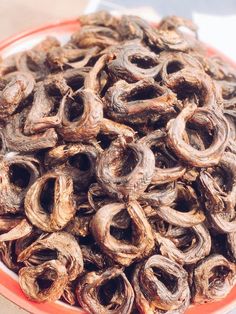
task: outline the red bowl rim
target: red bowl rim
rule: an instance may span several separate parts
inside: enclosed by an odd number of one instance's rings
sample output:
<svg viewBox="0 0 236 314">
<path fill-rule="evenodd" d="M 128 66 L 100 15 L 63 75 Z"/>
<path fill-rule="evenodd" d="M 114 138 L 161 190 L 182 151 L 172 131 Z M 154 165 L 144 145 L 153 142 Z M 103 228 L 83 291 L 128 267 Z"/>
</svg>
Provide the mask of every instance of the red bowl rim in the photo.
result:
<svg viewBox="0 0 236 314">
<path fill-rule="evenodd" d="M 38 303 L 29 301 L 20 288 L 18 282 L 17 275 L 12 272 L 1 262 L 0 273 L 0 294 L 30 313 L 37 314 L 87 314 L 84 310 L 70 306 L 59 301 L 52 303 Z M 80 24 L 79 19 L 70 19 L 47 24 L 18 33 L 0 42 L 0 54 L 5 49 L 16 43 L 22 39 L 41 33 L 55 30 L 58 31 L 65 31 L 69 32 L 75 31 Z M 192 306 L 187 310 L 186 314 L 199 314 L 200 312 L 210 314 L 224 314 L 236 308 L 236 285 L 226 298 L 217 302 L 200 305 Z M 217 50 L 207 45 L 209 55 L 216 55 L 216 54 L 236 68 L 236 62 L 232 60 Z"/>
<path fill-rule="evenodd" d="M 53 23 L 45 24 L 39 27 L 28 29 L 19 33 L 17 33 L 1 41 L 0 42 L 0 52 L 4 49 L 20 40 L 25 38 L 45 31 L 57 29 L 58 27 L 68 29 L 75 29 L 75 27 L 80 25 L 80 23 L 78 19 L 71 19 L 67 20 L 60 21 Z"/>
</svg>

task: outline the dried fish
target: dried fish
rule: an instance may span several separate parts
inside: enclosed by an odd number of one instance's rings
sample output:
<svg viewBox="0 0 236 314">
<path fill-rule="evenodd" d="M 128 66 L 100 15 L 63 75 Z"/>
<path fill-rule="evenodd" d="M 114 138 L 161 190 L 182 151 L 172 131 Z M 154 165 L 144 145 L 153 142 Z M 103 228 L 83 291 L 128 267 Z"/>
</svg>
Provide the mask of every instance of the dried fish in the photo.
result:
<svg viewBox="0 0 236 314">
<path fill-rule="evenodd" d="M 77 142 L 83 140 L 83 141 L 88 140 L 94 137 L 99 133 L 100 123 L 103 117 L 103 106 L 101 101 L 98 96 L 88 89 L 84 89 L 83 91 L 78 91 L 73 97 L 73 99 L 67 95 L 64 98 L 61 104 L 61 108 L 60 109 L 62 117 L 62 123 L 57 129 L 59 133 L 65 141 Z"/>
<path fill-rule="evenodd" d="M 91 229 L 95 239 L 104 251 L 115 261 L 123 265 L 128 266 L 134 261 L 142 258 L 149 254 L 154 246 L 154 240 L 151 228 L 145 217 L 143 210 L 137 202 L 130 202 L 126 207 L 125 204 L 119 203 L 114 203 L 106 205 L 98 210 L 91 222 Z M 128 215 L 130 221 L 127 230 L 130 226 L 132 230 L 131 239 L 128 241 L 125 237 L 125 231 L 123 235 L 119 235 L 119 230 L 120 224 L 112 229 L 112 220 L 118 215 L 122 213 L 126 208 Z"/>
<path fill-rule="evenodd" d="M 219 300 L 225 297 L 229 293 L 235 282 L 235 265 L 227 260 L 224 256 L 215 254 L 207 257 L 197 265 L 193 272 L 194 288 L 194 294 L 193 301 L 199 303 L 203 303 L 207 301 Z"/>
<path fill-rule="evenodd" d="M 116 196 L 120 199 L 127 198 L 132 199 L 136 199 L 146 188 L 150 184 L 154 170 L 154 156 L 151 150 L 146 146 L 136 143 L 127 144 L 124 138 L 120 140 L 114 141 L 112 145 L 100 155 L 99 159 L 98 159 L 96 172 L 98 180 L 107 192 L 112 195 Z"/>
<path fill-rule="evenodd" d="M 205 303 L 224 298 L 235 285 L 236 275 L 236 70 L 225 60 L 209 55 L 205 45 L 198 40 L 196 26 L 192 21 L 175 16 L 166 17 L 155 26 L 136 16 L 114 16 L 104 10 L 79 17 L 79 26 L 67 43 L 61 44 L 55 37 L 48 37 L 32 48 L 0 60 L 0 258 L 7 267 L 18 273 L 20 286 L 29 299 L 38 302 L 61 300 L 95 314 L 139 314 L 183 314 L 192 303 Z"/>
<path fill-rule="evenodd" d="M 1 166 L 0 175 L 0 210 L 1 214 L 21 212 L 23 210 L 23 206 L 24 198 L 28 190 L 35 181 L 39 178 L 41 173 L 40 168 L 39 161 L 35 158 L 27 156 L 23 156 L 13 153 L 7 153 L 0 161 Z"/>
<path fill-rule="evenodd" d="M 79 281 L 76 291 L 77 297 L 79 302 L 83 308 L 91 313 L 95 314 L 99 313 L 104 314 L 108 313 L 119 314 L 131 313 L 132 308 L 134 299 L 134 293 L 132 287 L 125 274 L 123 273 L 122 268 L 112 267 L 103 272 L 92 272 L 88 273 L 83 277 Z M 106 286 L 102 289 L 105 289 L 103 298 L 106 300 L 104 306 L 103 301 L 100 300 L 98 292 L 102 286 Z M 111 287 L 117 290 L 113 291 L 109 291 L 109 283 L 111 283 Z M 114 280 L 116 280 L 116 283 L 114 287 Z"/>
<path fill-rule="evenodd" d="M 34 88 L 35 83 L 34 79 L 30 74 L 22 72 L 13 72 L 4 76 L 5 86 L 0 92 L 0 118 L 3 119 L 10 115 L 14 113 L 22 101 L 24 101 L 32 92 Z"/>
<path fill-rule="evenodd" d="M 175 310 L 181 314 L 188 307 L 190 300 L 190 292 L 188 284 L 188 275 L 182 266 L 161 255 L 154 255 L 146 260 L 138 264 L 135 269 L 132 281 L 136 297 L 135 299 L 136 305 L 140 313 L 154 313 L 157 311 L 170 311 L 170 313 Z"/>
<path fill-rule="evenodd" d="M 37 260 L 33 257 L 43 251 L 48 250 L 55 251 L 56 259 L 60 261 L 67 269 L 68 277 L 70 281 L 76 279 L 83 269 L 83 262 L 82 253 L 79 244 L 73 236 L 66 232 L 55 232 L 55 233 L 43 235 L 41 236 L 35 241 L 30 245 L 23 250 L 18 256 L 18 261 L 23 262 L 28 259 L 29 263 L 32 260 Z"/>
<path fill-rule="evenodd" d="M 52 232 L 57 231 L 63 229 L 70 220 L 74 217 L 76 209 L 73 198 L 73 183 L 72 178 L 67 175 L 60 173 L 55 173 L 51 172 L 53 173 L 48 173 L 41 177 L 31 186 L 26 195 L 25 200 L 25 213 L 31 223 L 40 229 L 47 232 Z"/>
<path fill-rule="evenodd" d="M 38 266 L 26 267 L 21 268 L 19 272 L 19 283 L 21 288 L 29 299 L 37 302 L 54 301 L 60 298 L 68 282 L 68 277 L 66 269 L 64 265 L 60 261 L 56 260 L 51 260 L 53 261 L 46 262 Z M 42 282 L 42 288 L 38 282 L 40 278 Z M 43 288 L 45 284 L 46 288 Z"/>
</svg>

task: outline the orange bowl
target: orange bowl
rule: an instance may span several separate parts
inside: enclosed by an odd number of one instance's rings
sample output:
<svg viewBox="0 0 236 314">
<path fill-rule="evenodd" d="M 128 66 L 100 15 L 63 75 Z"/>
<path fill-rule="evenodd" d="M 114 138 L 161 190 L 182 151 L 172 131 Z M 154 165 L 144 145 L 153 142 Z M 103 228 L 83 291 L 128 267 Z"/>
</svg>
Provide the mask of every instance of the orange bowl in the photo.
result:
<svg viewBox="0 0 236 314">
<path fill-rule="evenodd" d="M 0 264 L 0 294 L 19 306 L 33 314 L 86 314 L 85 311 L 77 307 L 70 306 L 60 301 L 53 303 L 37 303 L 29 301 L 23 293 L 18 283 L 18 276 L 7 268 L 1 261 Z M 78 20 L 69 20 L 47 25 L 18 34 L 0 42 L 0 55 L 4 58 L 14 53 L 31 48 L 36 44 L 49 35 L 54 36 L 60 40 L 63 43 L 67 41 L 72 33 L 80 27 L 80 24 Z M 197 314 L 201 313 L 206 314 L 225 314 L 234 309 L 236 309 L 236 286 L 225 299 L 217 302 L 200 305 L 191 306 L 186 312 L 186 314 Z M 216 54 L 222 57 L 227 62 L 234 66 L 236 69 L 236 63 L 214 49 L 208 46 L 207 50 L 210 56 Z"/>
</svg>

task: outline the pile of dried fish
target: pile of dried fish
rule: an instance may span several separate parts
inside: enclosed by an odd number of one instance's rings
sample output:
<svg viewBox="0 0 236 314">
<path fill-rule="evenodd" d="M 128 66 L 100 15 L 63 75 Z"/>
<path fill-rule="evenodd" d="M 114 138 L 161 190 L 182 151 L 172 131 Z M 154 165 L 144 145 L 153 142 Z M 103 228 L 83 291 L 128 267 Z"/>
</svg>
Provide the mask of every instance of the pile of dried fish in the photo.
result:
<svg viewBox="0 0 236 314">
<path fill-rule="evenodd" d="M 11 269 L 19 274 L 19 283 L 26 296 L 37 302 L 52 301 L 59 299 L 95 314 L 160 313 L 184 313 L 191 303 L 206 303 L 224 298 L 235 284 L 236 262 L 236 70 L 216 57 L 208 56 L 205 46 L 198 41 L 195 27 L 191 21 L 176 17 L 164 18 L 156 28 L 136 16 L 114 17 L 104 11 L 87 16 L 80 17 L 81 26 L 62 47 L 56 38 L 49 37 L 30 50 L 9 57 L 0 62 L 0 137 L 1 141 L 0 176 L 0 255 L 3 262 Z"/>
</svg>

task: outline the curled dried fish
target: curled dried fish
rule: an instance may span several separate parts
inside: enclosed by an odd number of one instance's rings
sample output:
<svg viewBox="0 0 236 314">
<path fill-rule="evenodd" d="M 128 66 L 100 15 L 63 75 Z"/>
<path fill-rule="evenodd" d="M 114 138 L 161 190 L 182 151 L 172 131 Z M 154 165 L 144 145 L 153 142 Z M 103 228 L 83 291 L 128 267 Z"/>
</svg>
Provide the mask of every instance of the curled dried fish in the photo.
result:
<svg viewBox="0 0 236 314">
<path fill-rule="evenodd" d="M 80 143 L 76 144 L 61 145 L 56 147 L 48 151 L 45 157 L 45 164 L 51 167 L 56 167 L 66 174 L 72 177 L 74 184 L 74 188 L 80 190 L 84 189 L 90 184 L 92 179 L 95 175 L 95 169 L 96 161 L 99 151 L 92 145 L 86 145 Z"/>
<path fill-rule="evenodd" d="M 37 266 L 28 267 L 24 267 L 20 269 L 19 274 L 19 283 L 23 291 L 29 299 L 38 302 L 43 302 L 50 301 L 52 302 L 60 298 L 66 286 L 68 281 L 68 277 L 66 269 L 64 265 L 60 261 L 56 260 L 52 260 Z M 40 286 L 37 280 L 41 277 L 42 285 L 43 287 L 43 282 L 51 281 L 49 287 L 45 288 Z"/>
<path fill-rule="evenodd" d="M 203 303 L 207 301 L 219 300 L 225 297 L 230 291 L 235 282 L 235 265 L 227 260 L 224 256 L 216 254 L 215 255 L 211 255 L 199 263 L 194 270 L 194 294 L 193 301 L 199 303 Z"/>
<path fill-rule="evenodd" d="M 174 105 L 177 101 L 174 94 L 169 90 L 159 85 L 153 79 L 145 79 L 134 83 L 130 84 L 125 81 L 121 80 L 115 83 L 106 93 L 106 111 L 109 116 L 117 121 L 124 121 L 136 123 L 141 123 L 146 121 L 155 120 L 161 116 L 176 112 L 175 111 Z"/>
<path fill-rule="evenodd" d="M 35 82 L 33 78 L 30 74 L 22 72 L 15 72 L 7 74 L 5 77 L 4 75 L 4 80 L 6 80 L 6 85 L 4 89 L 0 91 L 0 118 L 2 119 L 14 113 L 22 101 L 26 99 L 32 92 L 34 87 Z"/>
<path fill-rule="evenodd" d="M 191 55 L 191 54 L 181 52 L 165 51 L 164 51 L 160 53 L 159 58 L 159 64 L 161 64 L 161 68 L 160 73 L 161 77 L 164 82 L 168 82 L 171 77 L 171 76 L 180 71 L 182 76 L 187 75 L 184 77 L 188 78 L 189 77 L 186 81 L 190 83 L 191 82 L 194 86 L 198 85 L 202 84 L 197 82 L 200 78 L 199 79 L 195 78 L 195 73 L 191 73 L 195 79 L 194 83 L 194 79 L 190 80 L 190 73 L 186 71 L 187 72 L 183 71 L 180 70 L 191 68 L 198 71 L 203 71 L 204 69 L 203 65 L 202 64 L 196 57 Z M 179 83 L 181 83 L 181 79 L 180 79 L 179 75 L 177 75 L 172 82 L 175 81 Z M 207 91 L 211 94 L 211 90 Z M 208 79 L 208 83 L 210 81 L 209 77 Z"/>
<path fill-rule="evenodd" d="M 10 213 L 15 213 L 23 210 L 23 206 L 24 198 L 27 192 L 30 187 L 36 180 L 41 174 L 40 168 L 38 160 L 32 157 L 27 156 L 23 156 L 12 153 L 8 153 L 1 159 L 0 164 L 0 203 L 0 210 L 1 214 Z"/>
<path fill-rule="evenodd" d="M 225 149 L 227 145 L 229 138 L 229 128 L 228 124 L 226 120 L 221 113 L 216 110 L 200 108 L 198 108 L 195 104 L 191 103 L 184 108 L 178 116 L 174 119 L 169 121 L 168 126 L 168 141 L 169 145 L 174 152 L 184 161 L 188 164 L 193 166 L 200 167 L 205 167 L 217 165 L 222 156 Z M 183 134 L 185 129 L 186 123 L 193 115 L 196 120 L 205 124 L 207 119 L 213 131 L 213 140 L 212 144 L 208 148 L 203 151 L 199 151 L 191 146 L 185 142 L 183 138 Z M 204 121 L 200 121 L 201 118 Z"/>
<path fill-rule="evenodd" d="M 168 206 L 160 206 L 157 211 L 157 215 L 169 223 L 177 226 L 184 227 L 191 227 L 197 225 L 205 220 L 205 216 L 202 210 L 197 196 L 194 190 L 191 186 L 186 186 L 182 184 L 177 184 L 177 196 L 175 200 L 172 205 Z"/>
<path fill-rule="evenodd" d="M 128 39 L 138 39 L 148 44 L 150 48 L 157 52 L 164 50 L 185 51 L 192 49 L 200 49 L 197 40 L 191 36 L 187 36 L 183 31 L 182 33 L 179 29 L 180 26 L 184 26 L 191 30 L 195 32 L 196 28 L 192 22 L 188 20 L 181 18 L 177 17 L 167 17 L 165 22 L 160 22 L 159 27 L 156 28 L 152 26 L 146 21 L 139 17 L 135 16 L 122 16 L 120 23 L 119 28 L 120 33 Z M 174 26 L 174 21 L 178 22 L 178 26 Z M 169 24 L 168 20 L 171 21 Z"/>
<path fill-rule="evenodd" d="M 81 48 L 88 48 L 92 47 L 97 46 L 101 48 L 104 48 L 108 46 L 115 45 L 119 43 L 119 34 L 114 30 L 109 28 L 109 27 L 93 25 L 85 25 L 78 31 L 73 34 L 71 39 L 72 43 Z"/>
<path fill-rule="evenodd" d="M 61 122 L 62 116 L 58 113 L 54 115 L 51 115 L 56 105 L 56 100 L 49 96 L 45 82 L 41 82 L 37 84 L 35 90 L 34 97 L 32 106 L 28 114 L 27 114 L 24 126 L 24 133 L 29 135 L 40 132 L 58 126 Z M 68 91 L 69 87 L 65 82 L 60 82 L 61 86 L 63 83 L 67 86 L 64 86 L 64 92 Z M 60 86 L 57 87 L 60 88 Z"/>
<path fill-rule="evenodd" d="M 218 166 L 223 172 L 220 176 L 219 180 L 223 180 L 223 182 L 217 181 L 217 175 L 215 180 L 209 172 L 203 171 L 200 175 L 200 180 L 202 185 L 204 189 L 202 193 L 205 197 L 205 206 L 209 212 L 208 214 L 214 228 L 223 233 L 234 232 L 236 226 L 235 211 L 236 199 L 235 195 L 236 187 L 236 166 L 235 155 L 229 152 L 225 152 Z"/>
<path fill-rule="evenodd" d="M 67 269 L 68 277 L 70 281 L 76 279 L 78 275 L 82 272 L 83 268 L 83 262 L 82 253 L 79 244 L 73 236 L 66 232 L 56 232 L 51 234 L 47 234 L 40 237 L 30 245 L 23 250 L 18 256 L 18 261 L 23 262 L 27 260 L 30 261 L 34 255 L 39 254 L 44 251 L 47 250 L 55 251 L 56 257 L 61 263 L 65 265 L 66 269 Z"/>
<path fill-rule="evenodd" d="M 73 97 L 65 96 L 60 109 L 62 116 L 62 121 L 61 125 L 57 129 L 59 133 L 66 141 L 77 142 L 82 140 L 84 141 L 92 138 L 97 135 L 99 131 L 100 123 L 103 117 L 103 106 L 101 100 L 91 90 L 86 89 L 77 92 Z"/>
<path fill-rule="evenodd" d="M 110 257 L 117 262 L 123 265 L 130 265 L 133 261 L 138 260 L 148 255 L 153 248 L 154 244 L 154 240 L 151 228 L 140 205 L 136 202 L 131 202 L 127 205 L 120 203 L 112 203 L 104 206 L 98 210 L 91 222 L 91 230 L 97 242 Z M 119 235 L 116 236 L 115 231 L 119 231 L 119 224 L 117 228 L 113 228 L 113 234 L 111 226 L 113 218 L 125 210 L 127 210 L 130 222 L 130 227 L 132 224 L 132 236 L 129 242 L 125 239 L 119 239 Z"/>
<path fill-rule="evenodd" d="M 9 231 L 6 233 L 0 235 L 0 242 L 7 241 L 12 241 L 28 235 L 32 232 L 33 228 L 31 224 L 25 219 L 22 219 L 19 223 L 19 224 L 14 227 Z"/>
<path fill-rule="evenodd" d="M 132 281 L 136 297 L 135 299 L 136 305 L 139 311 L 146 314 L 158 311 L 170 311 L 171 314 L 173 310 L 179 311 L 181 313 L 188 307 L 190 300 L 190 293 L 188 283 L 188 277 L 187 273 L 182 266 L 161 255 L 154 255 L 144 261 L 138 264 L 135 269 Z"/>
<path fill-rule="evenodd" d="M 210 234 L 208 230 L 204 224 L 199 224 L 192 227 L 181 230 L 182 234 L 177 237 L 175 233 L 173 238 L 167 231 L 163 236 L 161 233 L 156 233 L 156 238 L 157 242 L 160 247 L 160 251 L 162 255 L 167 257 L 175 261 L 180 264 L 195 264 L 204 257 L 209 255 L 211 248 L 211 239 Z"/>
<path fill-rule="evenodd" d="M 134 300 L 134 293 L 131 285 L 128 280 L 126 276 L 123 272 L 121 268 L 113 267 L 103 272 L 92 272 L 88 273 L 83 277 L 79 281 L 76 291 L 77 297 L 80 304 L 83 308 L 91 313 L 95 314 L 99 313 L 104 314 L 106 313 L 119 314 L 131 313 L 132 308 Z M 106 285 L 108 290 L 104 292 L 104 298 L 108 300 L 104 305 L 99 297 L 99 288 L 100 288 Z M 113 288 L 117 287 L 114 293 L 109 291 L 109 283 L 114 284 L 114 280 L 116 280 L 116 284 Z M 106 290 L 106 287 L 103 288 Z"/>
<path fill-rule="evenodd" d="M 23 132 L 24 115 L 20 114 L 15 114 L 9 121 L 3 131 L 5 138 L 6 146 L 8 150 L 13 151 L 24 153 L 29 153 L 34 152 L 37 150 L 49 148 L 54 147 L 56 144 L 58 139 L 57 134 L 53 128 L 49 128 L 44 132 L 35 134 L 30 136 L 26 136 Z"/>
<path fill-rule="evenodd" d="M 26 195 L 25 200 L 25 213 L 32 224 L 36 226 L 40 229 L 47 232 L 54 232 L 63 229 L 68 222 L 72 219 L 75 214 L 76 209 L 74 204 L 73 197 L 73 183 L 72 178 L 66 175 L 61 173 L 57 173 L 49 172 L 41 177 L 31 186 Z"/>
<path fill-rule="evenodd" d="M 194 96 L 200 107 L 213 108 L 217 107 L 217 102 L 222 101 L 218 94 L 218 90 L 214 83 L 209 76 L 202 71 L 198 70 L 190 71 L 188 67 L 187 69 L 183 69 L 172 74 L 167 77 L 165 81 L 165 85 L 177 94 L 177 99 L 182 100 L 191 100 Z"/>
<path fill-rule="evenodd" d="M 130 83 L 135 82 L 142 79 L 149 78 L 155 78 L 159 72 L 159 68 L 158 59 L 155 53 L 152 52 L 143 46 L 137 41 L 133 41 L 126 44 L 121 47 L 123 48 L 118 48 L 115 59 L 108 63 L 108 67 L 110 75 L 116 79 L 116 80 L 121 79 L 125 80 Z"/>
<path fill-rule="evenodd" d="M 166 150 L 165 144 L 167 140 L 167 133 L 161 130 L 157 130 L 140 139 L 139 143 L 148 146 L 153 152 L 155 156 L 156 162 L 155 160 L 156 166 L 152 178 L 151 183 L 155 185 L 163 184 L 174 181 L 180 178 L 185 174 L 186 168 L 177 161 L 175 157 L 171 155 L 172 154 Z"/>
<path fill-rule="evenodd" d="M 98 180 L 104 188 L 109 194 L 114 195 L 121 199 L 125 198 L 134 199 L 138 197 L 146 188 L 150 184 L 154 170 L 154 156 L 150 149 L 146 146 L 136 143 L 127 144 L 126 141 L 123 145 L 122 141 L 117 141 L 101 154 L 98 160 L 96 172 Z"/>
</svg>

